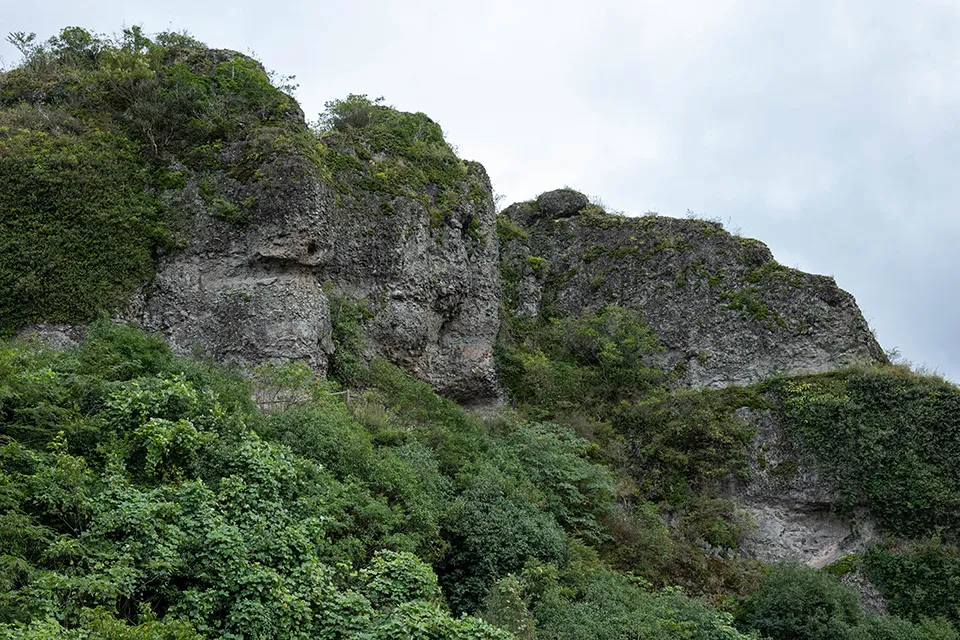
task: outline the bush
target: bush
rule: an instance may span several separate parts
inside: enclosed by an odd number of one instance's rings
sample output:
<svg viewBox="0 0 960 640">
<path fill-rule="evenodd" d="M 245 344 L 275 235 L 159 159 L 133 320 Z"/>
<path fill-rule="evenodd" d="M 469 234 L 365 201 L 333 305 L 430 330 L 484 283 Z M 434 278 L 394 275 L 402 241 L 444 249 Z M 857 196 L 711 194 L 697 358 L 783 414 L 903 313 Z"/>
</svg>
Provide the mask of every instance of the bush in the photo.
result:
<svg viewBox="0 0 960 640">
<path fill-rule="evenodd" d="M 566 410 L 585 405 L 603 414 L 621 398 L 635 397 L 658 387 L 666 381 L 666 376 L 647 361 L 662 349 L 658 338 L 643 321 L 638 312 L 612 304 L 583 314 L 579 317 L 559 318 L 534 322 L 526 319 L 513 319 L 495 351 L 501 380 L 517 400 L 527 406 L 528 410 L 543 417 L 553 417 Z"/>
<path fill-rule="evenodd" d="M 439 568 L 441 582 L 455 612 L 476 612 L 492 585 L 501 577 L 520 570 L 529 559 L 560 565 L 564 563 L 566 553 L 563 531 L 554 519 L 509 483 L 511 479 L 502 477 L 493 469 L 486 469 L 473 479 L 472 485 L 457 502 L 446 523 L 451 549 L 444 557 Z"/>
<path fill-rule="evenodd" d="M 440 227 L 454 212 L 470 205 L 482 205 L 489 187 L 484 178 L 458 157 L 444 138 L 441 127 L 424 114 L 401 112 L 382 104 L 383 99 L 370 100 L 366 95 L 351 94 L 345 99 L 328 102 L 318 124 L 322 139 L 330 150 L 327 160 L 335 186 L 344 196 L 357 197 L 354 187 L 364 194 L 375 194 L 385 198 L 406 197 L 418 201 L 428 213 L 430 228 Z"/>
<path fill-rule="evenodd" d="M 934 539 L 923 543 L 887 548 L 877 545 L 868 551 L 865 557 L 867 573 L 889 604 L 890 613 L 916 621 L 926 618 L 946 618 L 960 629 L 960 550 L 954 545 L 944 544 Z"/>
<path fill-rule="evenodd" d="M 778 640 L 839 640 L 855 638 L 854 631 L 864 620 L 856 594 L 842 585 L 831 575 L 800 565 L 775 565 L 769 569 L 758 591 L 744 602 L 743 609 L 739 619 L 744 628 L 752 629 Z"/>
<path fill-rule="evenodd" d="M 678 588 L 658 592 L 649 590 L 642 581 L 610 571 L 602 566 L 588 549 L 574 546 L 571 551 L 572 560 L 568 568 L 561 570 L 549 566 L 529 564 L 520 575 L 520 598 L 529 604 L 529 609 L 535 619 L 537 637 L 546 640 L 590 639 L 595 640 L 625 640 L 631 638 L 647 638 L 654 640 L 685 638 L 700 640 L 744 640 L 748 637 L 733 629 L 731 616 L 711 609 L 687 597 Z"/>
<path fill-rule="evenodd" d="M 797 565 L 777 565 L 770 567 L 757 592 L 744 602 L 738 618 L 739 624 L 746 629 L 754 630 L 777 640 L 908 640 L 954 640 L 959 637 L 957 631 L 944 619 L 937 620 L 925 619 L 916 624 L 897 617 L 879 617 L 862 613 L 857 593 L 842 585 L 834 576 L 808 567 Z"/>
</svg>

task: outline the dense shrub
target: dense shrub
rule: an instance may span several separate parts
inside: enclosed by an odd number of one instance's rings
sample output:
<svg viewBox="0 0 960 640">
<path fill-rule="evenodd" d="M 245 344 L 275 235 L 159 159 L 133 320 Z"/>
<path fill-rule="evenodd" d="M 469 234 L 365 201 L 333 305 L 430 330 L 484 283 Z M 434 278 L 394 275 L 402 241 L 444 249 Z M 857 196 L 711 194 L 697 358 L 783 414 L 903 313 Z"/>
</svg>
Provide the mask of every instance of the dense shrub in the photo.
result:
<svg viewBox="0 0 960 640">
<path fill-rule="evenodd" d="M 383 499 L 284 447 L 259 438 L 245 423 L 261 420 L 248 405 L 229 400 L 243 384 L 199 365 L 174 359 L 163 344 L 130 328 L 101 325 L 90 331 L 82 347 L 72 352 L 53 352 L 34 342 L 3 343 L 0 352 L 0 528 L 5 542 L 0 563 L 0 623 L 11 637 L 116 638 L 269 637 L 415 637 L 418 629 L 434 629 L 421 637 L 499 638 L 507 636 L 475 619 L 455 620 L 447 612 L 431 568 L 411 554 L 375 552 L 387 539 L 359 539 L 362 549 L 351 558 L 340 553 L 356 535 L 365 536 L 364 523 L 342 517 Z M 281 436 L 299 414 L 276 417 L 264 431 Z M 346 468 L 370 453 L 358 432 L 358 454 L 333 460 Z M 383 532 L 402 527 L 386 517 Z M 299 415 L 309 425 L 311 414 Z"/>
<path fill-rule="evenodd" d="M 506 628 L 501 632 L 474 618 L 453 618 L 447 611 L 481 612 L 513 577 L 514 620 L 537 620 L 539 638 L 627 637 L 643 630 L 664 637 L 735 638 L 725 618 L 677 594 L 654 594 L 605 567 L 589 545 L 615 543 L 610 523 L 627 516 L 616 503 L 612 476 L 592 459 L 597 449 L 568 429 L 551 423 L 530 423 L 507 411 L 495 417 L 472 415 L 393 366 L 377 360 L 362 376 L 366 388 L 348 405 L 329 387 L 291 365 L 257 372 L 257 385 L 282 384 L 292 400 L 286 408 L 263 416 L 251 406 L 250 384 L 224 370 L 176 358 L 162 342 L 131 327 L 105 323 L 91 327 L 83 344 L 73 351 L 53 352 L 30 340 L 0 343 L 0 528 L 5 544 L 0 569 L 0 621 L 10 637 L 119 638 L 267 637 L 506 638 L 519 629 L 506 618 L 486 616 Z"/>
<path fill-rule="evenodd" d="M 330 148 L 327 160 L 336 186 L 343 196 L 362 198 L 366 194 L 376 194 L 389 198 L 401 196 L 412 198 L 428 210 L 430 227 L 440 227 L 454 211 L 468 204 L 481 207 L 487 202 L 485 179 L 460 158 L 444 139 L 441 127 L 423 113 L 402 112 L 384 105 L 383 98 L 371 100 L 365 95 L 350 94 L 347 98 L 328 102 L 317 126 L 324 142 Z"/>
<path fill-rule="evenodd" d="M 785 640 L 828 640 L 853 638 L 854 629 L 863 622 L 863 616 L 856 594 L 839 583 L 833 576 L 799 565 L 778 565 L 770 568 L 758 592 L 746 600 L 740 618 L 746 628 L 754 629 L 770 637 Z"/>
<path fill-rule="evenodd" d="M 87 322 L 123 306 L 136 288 L 152 274 L 152 252 L 169 240 L 157 203 L 146 192 L 148 175 L 137 155 L 137 146 L 123 134 L 93 123 L 85 124 L 60 111 L 44 113 L 33 107 L 26 106 L 0 112 L 0 305 L 0 331 L 43 319 L 52 322 Z"/>
<path fill-rule="evenodd" d="M 609 305 L 576 317 L 533 320 L 524 318 L 513 319 L 501 337 L 496 353 L 500 377 L 514 397 L 532 412 L 548 418 L 584 405 L 603 414 L 606 406 L 622 398 L 633 397 L 657 388 L 666 381 L 666 375 L 648 362 L 650 357 L 662 349 L 658 338 L 643 321 L 638 312 L 614 305 Z"/>
<path fill-rule="evenodd" d="M 865 557 L 867 573 L 889 603 L 891 613 L 913 620 L 942 617 L 948 619 L 960 629 L 960 550 L 955 545 L 943 544 L 935 539 L 924 543 L 909 545 L 898 545 L 891 548 L 877 546 L 869 550 Z"/>
<path fill-rule="evenodd" d="M 686 597 L 677 589 L 653 591 L 641 581 L 606 569 L 588 548 L 575 545 L 571 550 L 572 560 L 565 569 L 534 563 L 528 564 L 520 574 L 504 579 L 492 593 L 484 617 L 489 620 L 504 620 L 503 612 L 491 609 L 506 600 L 513 612 L 507 619 L 515 621 L 514 629 L 535 628 L 535 637 L 553 640 L 588 638 L 603 640 L 628 640 L 632 638 L 668 639 L 685 638 L 704 640 L 738 640 L 748 638 L 732 627 L 732 616 L 713 610 Z M 508 590 L 508 597 L 504 599 L 503 590 Z"/>
<path fill-rule="evenodd" d="M 344 384 L 355 384 L 361 371 L 366 346 L 363 334 L 363 325 L 372 315 L 363 303 L 347 296 L 334 293 L 331 288 L 326 291 L 330 307 L 331 323 L 331 337 L 335 350 L 330 356 L 328 364 L 328 375 Z"/>
<path fill-rule="evenodd" d="M 651 499 L 678 504 L 690 502 L 718 481 L 733 476 L 745 474 L 747 469 L 747 446 L 754 435 L 748 423 L 734 414 L 739 407 L 762 406 L 762 400 L 749 390 L 729 388 L 715 391 L 679 391 L 657 394 L 645 400 L 618 406 L 612 420 L 615 428 L 627 437 L 641 490 Z"/>
<path fill-rule="evenodd" d="M 856 593 L 843 585 L 833 575 L 800 565 L 776 565 L 769 568 L 763 581 L 756 593 L 745 600 L 738 621 L 744 628 L 755 630 L 776 640 L 879 640 L 909 638 L 920 640 L 954 640 L 960 636 L 946 621 L 923 620 L 918 625 L 896 617 L 881 618 L 863 613 Z"/>
</svg>

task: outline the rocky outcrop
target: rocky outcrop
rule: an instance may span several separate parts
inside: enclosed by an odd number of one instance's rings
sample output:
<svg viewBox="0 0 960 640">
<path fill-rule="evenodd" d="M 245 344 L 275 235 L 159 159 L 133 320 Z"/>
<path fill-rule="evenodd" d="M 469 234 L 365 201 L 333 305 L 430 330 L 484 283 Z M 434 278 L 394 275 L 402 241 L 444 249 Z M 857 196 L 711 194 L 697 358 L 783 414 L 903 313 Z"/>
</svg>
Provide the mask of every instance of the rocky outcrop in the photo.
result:
<svg viewBox="0 0 960 640">
<path fill-rule="evenodd" d="M 406 368 L 442 393 L 466 401 L 484 401 L 499 397 L 491 352 L 499 324 L 499 272 L 495 216 L 489 180 L 480 164 L 459 161 L 462 165 L 463 180 L 446 188 L 463 196 L 439 215 L 431 210 L 429 193 L 386 193 L 375 190 L 357 176 L 322 175 L 290 156 L 275 173 L 270 197 L 261 197 L 249 225 L 221 219 L 198 195 L 194 197 L 195 216 L 186 247 L 162 263 L 156 277 L 129 314 L 149 329 L 163 334 L 177 352 L 200 353 L 221 361 L 250 364 L 281 360 L 299 360 L 323 373 L 336 346 L 332 338 L 331 296 L 346 297 L 366 308 L 366 357 L 382 356 Z M 354 151 L 340 148 L 342 156 Z"/>
<path fill-rule="evenodd" d="M 570 316 L 611 303 L 639 310 L 665 347 L 656 364 L 675 372 L 680 385 L 697 388 L 747 384 L 770 375 L 822 372 L 858 362 L 883 361 L 884 356 L 851 295 L 840 289 L 832 278 L 805 273 L 777 264 L 768 248 L 760 242 L 728 234 L 718 222 L 647 215 L 636 218 L 608 214 L 575 191 L 561 190 L 541 195 L 536 201 L 516 204 L 502 212 L 499 225 L 506 308 L 514 315 Z"/>
<path fill-rule="evenodd" d="M 883 539 L 875 521 L 865 508 L 849 509 L 842 502 L 839 486 L 827 480 L 817 470 L 815 461 L 806 458 L 795 440 L 789 436 L 775 414 L 769 409 L 756 410 L 743 407 L 734 415 L 749 425 L 755 432 L 748 454 L 749 472 L 733 482 L 720 494 L 734 501 L 737 509 L 748 523 L 738 541 L 741 556 L 766 563 L 797 562 L 820 569 L 831 565 L 844 583 L 857 591 L 866 610 L 883 615 L 887 614 L 887 603 L 855 558 L 873 544 Z"/>
<path fill-rule="evenodd" d="M 333 349 L 328 301 L 319 286 L 306 250 L 312 236 L 322 232 L 326 199 L 321 183 L 312 176 L 308 162 L 292 152 L 280 167 L 273 167 L 270 192 L 255 194 L 261 203 L 249 225 L 218 216 L 215 203 L 201 197 L 204 177 L 190 183 L 176 196 L 192 214 L 192 224 L 185 234 L 187 245 L 162 262 L 153 281 L 132 305 L 127 317 L 138 320 L 149 330 L 162 333 L 176 352 L 202 355 L 219 361 L 254 365 L 267 361 L 292 360 L 304 362 L 324 374 L 328 355 Z M 231 200 L 239 200 L 249 193 L 231 193 Z"/>
<path fill-rule="evenodd" d="M 480 402 L 500 396 L 493 361 L 493 346 L 499 326 L 499 297 L 498 248 L 495 230 L 495 214 L 489 180 L 481 165 L 467 163 L 469 183 L 479 186 L 474 199 L 464 198 L 458 206 L 442 217 L 430 214 L 427 206 L 417 199 L 366 194 L 357 199 L 340 194 L 341 205 L 328 208 L 322 232 L 312 239 L 313 269 L 319 279 L 341 294 L 362 300 L 371 314 L 366 333 L 372 351 L 402 366 L 444 394 L 466 402 Z"/>
</svg>

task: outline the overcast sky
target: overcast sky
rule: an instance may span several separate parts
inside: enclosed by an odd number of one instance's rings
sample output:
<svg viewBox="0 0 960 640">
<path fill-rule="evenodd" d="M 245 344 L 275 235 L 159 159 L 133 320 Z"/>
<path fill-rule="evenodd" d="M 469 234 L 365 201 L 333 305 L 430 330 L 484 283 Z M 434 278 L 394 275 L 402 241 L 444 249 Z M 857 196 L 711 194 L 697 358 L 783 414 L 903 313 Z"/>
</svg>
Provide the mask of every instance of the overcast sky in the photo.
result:
<svg viewBox="0 0 960 640">
<path fill-rule="evenodd" d="M 297 76 L 299 99 L 310 119 L 322 110 L 325 101 L 362 92 L 405 110 L 425 112 L 440 123 L 463 157 L 481 161 L 507 204 L 565 184 L 600 198 L 610 207 L 635 215 L 650 210 L 683 217 L 688 209 L 769 244 L 780 263 L 832 276 L 855 296 L 884 348 L 898 347 L 907 358 L 960 382 L 960 175 L 960 0 L 711 0 L 681 1 L 381 0 L 209 3 L 198 0 L 80 3 L 57 0 L 34 3 L 0 0 L 0 31 L 28 31 L 45 38 L 72 24 L 105 33 L 139 23 L 149 32 L 184 29 L 210 45 L 256 54 L 270 70 Z M 4 42 L 0 54 L 9 67 L 19 56 Z"/>
</svg>

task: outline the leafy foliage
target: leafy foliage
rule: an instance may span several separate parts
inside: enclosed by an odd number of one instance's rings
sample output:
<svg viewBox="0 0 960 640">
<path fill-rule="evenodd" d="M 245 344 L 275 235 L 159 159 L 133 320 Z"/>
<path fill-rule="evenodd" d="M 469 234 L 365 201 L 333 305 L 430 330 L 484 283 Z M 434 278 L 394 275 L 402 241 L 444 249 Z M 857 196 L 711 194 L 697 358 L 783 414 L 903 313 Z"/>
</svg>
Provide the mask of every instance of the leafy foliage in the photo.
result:
<svg viewBox="0 0 960 640">
<path fill-rule="evenodd" d="M 121 307 L 133 291 L 152 274 L 152 251 L 170 241 L 155 200 L 146 194 L 147 173 L 137 157 L 135 144 L 122 134 L 82 122 L 61 111 L 45 112 L 31 105 L 0 112 L 0 310 L 0 331 L 43 319 L 54 322 L 91 321 L 101 313 Z"/>
<path fill-rule="evenodd" d="M 714 498 L 714 489 L 724 480 L 747 472 L 747 447 L 753 435 L 746 423 L 733 415 L 739 407 L 764 404 L 755 391 L 722 390 L 714 392 L 669 391 L 671 376 L 654 365 L 661 343 L 635 310 L 612 305 L 582 313 L 579 317 L 540 318 L 508 317 L 495 353 L 501 378 L 527 416 L 567 423 L 598 443 L 593 454 L 613 467 L 621 507 L 605 517 L 610 539 L 598 543 L 608 560 L 621 569 L 633 571 L 662 585 L 680 584 L 715 598 L 748 590 L 753 567 L 730 556 L 745 525 L 731 501 Z"/>
<path fill-rule="evenodd" d="M 332 332 L 331 336 L 335 350 L 328 360 L 329 376 L 346 384 L 355 383 L 360 372 L 366 347 L 363 332 L 363 324 L 372 317 L 362 301 L 354 300 L 347 296 L 334 293 L 331 289 L 326 292 L 330 306 Z"/>
<path fill-rule="evenodd" d="M 865 640 L 894 638 L 935 639 L 952 640 L 960 636 L 947 622 L 926 620 L 916 625 L 903 619 L 866 616 L 861 610 L 856 593 L 840 584 L 833 576 L 804 566 L 794 565 L 777 565 L 770 568 L 758 591 L 744 602 L 739 622 L 746 628 L 755 630 L 773 638 L 788 640 Z"/>
<path fill-rule="evenodd" d="M 367 361 L 362 329 L 370 314 L 358 300 L 330 294 L 334 345 L 328 382 L 297 363 L 262 365 L 249 380 L 217 366 L 175 358 L 165 343 L 128 326 L 95 323 L 78 349 L 56 353 L 29 339 L 0 344 L 0 635 L 15 638 L 176 639 L 262 637 L 295 638 L 692 638 L 737 640 L 757 631 L 778 639 L 956 639 L 960 487 L 954 470 L 960 454 L 960 394 L 953 385 L 895 368 L 859 369 L 772 381 L 747 389 L 679 391 L 670 388 L 674 375 L 656 367 L 661 342 L 635 311 L 611 305 L 560 318 L 546 299 L 539 319 L 516 316 L 520 276 L 553 277 L 547 259 L 527 253 L 504 270 L 507 315 L 495 356 L 518 412 L 470 413 L 384 361 Z M 195 215 L 210 215 L 212 224 L 245 225 L 272 213 L 293 186 L 326 179 L 348 204 L 376 197 L 385 216 L 399 197 L 420 203 L 433 228 L 486 203 L 486 176 L 457 157 L 435 122 L 357 94 L 328 103 L 315 132 L 308 129 L 286 85 L 245 55 L 209 49 L 182 33 L 145 34 L 136 26 L 111 39 L 72 26 L 44 43 L 22 32 L 7 38 L 24 54 L 24 63 L 0 77 L 0 334 L 37 321 L 84 323 L 115 313 L 151 278 L 158 256 L 176 250 Z M 756 589 L 757 568 L 734 555 L 744 523 L 715 487 L 745 473 L 751 432 L 737 411 L 743 407 L 776 413 L 823 475 L 838 482 L 848 507 L 867 507 L 894 538 L 868 551 L 862 564 L 901 618 L 865 615 L 851 592 L 824 573 L 792 566 L 773 566 Z M 743 246 L 750 284 L 794 277 L 747 241 Z M 776 326 L 754 287 L 721 294 L 729 308 Z M 604 227 L 623 223 L 593 204 L 579 214 L 583 224 Z M 525 231 L 502 215 L 497 228 L 502 241 L 530 244 Z M 684 596 L 678 584 L 737 612 L 737 619 Z M 581 258 L 619 257 L 638 248 L 597 248 Z M 651 251 L 679 248 L 685 239 L 663 235 Z M 466 216 L 462 232 L 479 238 L 477 219 Z M 348 405 L 337 383 L 353 387 Z M 257 411 L 251 394 L 273 410 Z"/>
<path fill-rule="evenodd" d="M 735 475 L 743 476 L 747 470 L 746 448 L 754 435 L 746 422 L 733 414 L 739 407 L 759 407 L 764 403 L 754 392 L 733 388 L 721 390 L 704 392 L 680 390 L 672 393 L 655 395 L 646 400 L 619 407 L 613 420 L 614 426 L 631 441 L 640 489 L 650 498 L 680 504 L 691 501 L 717 481 Z"/>
<path fill-rule="evenodd" d="M 408 197 L 420 202 L 428 212 L 431 227 L 439 227 L 458 209 L 470 203 L 482 204 L 485 199 L 485 178 L 472 169 L 470 163 L 462 161 L 444 139 L 441 127 L 424 114 L 402 112 L 383 104 L 383 97 L 372 100 L 365 95 L 350 94 L 347 98 L 328 102 L 317 124 L 324 143 L 330 148 L 327 161 L 330 166 L 335 185 L 342 194 L 361 199 L 366 194 L 376 194 L 384 198 Z"/>
<path fill-rule="evenodd" d="M 818 466 L 839 485 L 849 506 L 867 506 L 886 531 L 903 536 L 923 536 L 942 529 L 951 537 L 960 533 L 960 480 L 956 473 L 956 460 L 960 459 L 960 389 L 937 378 L 919 376 L 896 366 L 873 369 L 853 369 L 798 379 L 777 380 L 769 384 L 788 427 Z"/>
<path fill-rule="evenodd" d="M 0 623 L 11 638 L 171 638 L 228 637 L 509 638 L 513 636 L 555 638 L 627 637 L 641 632 L 653 637 L 738 638 L 727 618 L 674 592 L 658 593 L 605 567 L 594 549 L 615 539 L 614 523 L 631 518 L 615 500 L 615 487 L 609 471 L 590 459 L 598 450 L 568 428 L 551 423 L 529 422 L 514 414 L 472 415 L 388 363 L 375 360 L 360 376 L 366 389 L 350 404 L 293 365 L 259 371 L 256 384 L 279 383 L 291 399 L 287 407 L 263 415 L 251 404 L 251 383 L 215 367 L 177 359 L 161 341 L 129 327 L 103 323 L 91 328 L 81 347 L 58 353 L 30 340 L 0 343 L 0 530 L 6 543 L 0 561 Z M 458 613 L 483 612 L 503 630 L 471 617 L 453 617 L 447 605 Z M 514 615 L 494 617 L 489 608 L 506 597 Z"/>
<path fill-rule="evenodd" d="M 960 550 L 954 545 L 944 544 L 935 539 L 923 543 L 887 548 L 877 546 L 869 550 L 865 557 L 867 572 L 890 604 L 891 613 L 916 621 L 925 618 L 946 618 L 960 629 Z"/>
<path fill-rule="evenodd" d="M 551 565 L 529 563 L 520 574 L 501 581 L 501 587 L 511 589 L 515 617 L 528 622 L 532 618 L 537 638 L 560 640 L 577 638 L 610 639 L 649 638 L 653 639 L 686 638 L 718 640 L 740 640 L 748 637 L 734 629 L 730 614 L 717 612 L 684 596 L 679 589 L 669 589 L 658 592 L 649 590 L 643 581 L 607 570 L 587 547 L 574 547 L 572 560 L 567 568 L 560 570 Z M 501 613 L 489 608 L 484 615 L 489 619 L 498 619 Z M 488 601 L 488 608 L 499 603 L 499 598 Z"/>
<path fill-rule="evenodd" d="M 172 357 L 164 345 L 127 327 L 99 325 L 76 352 L 52 352 L 32 342 L 3 343 L 0 353 L 0 416 L 4 434 L 0 443 L 0 524 L 5 541 L 0 571 L 0 621 L 12 637 L 117 638 L 274 637 L 413 637 L 417 629 L 434 629 L 422 637 L 500 638 L 508 636 L 474 619 L 453 619 L 447 611 L 432 569 L 410 553 L 374 552 L 382 540 L 369 540 L 364 551 L 355 555 L 357 572 L 341 562 L 354 532 L 338 521 L 351 506 L 379 500 L 285 446 L 260 439 L 247 424 L 265 420 L 249 404 L 230 400 L 242 382 Z M 316 398 L 318 412 L 333 399 L 329 395 Z M 331 413 L 343 412 L 343 405 L 327 405 Z M 280 413 L 272 420 L 294 420 Z"/>
<path fill-rule="evenodd" d="M 518 318 L 510 324 L 510 335 L 500 341 L 497 354 L 501 379 L 517 400 L 533 408 L 541 409 L 543 415 L 555 415 L 557 410 L 583 404 L 596 406 L 611 402 L 620 397 L 656 388 L 664 382 L 664 374 L 649 363 L 649 357 L 661 349 L 658 338 L 635 311 L 612 305 L 579 316 L 538 321 Z"/>
</svg>

